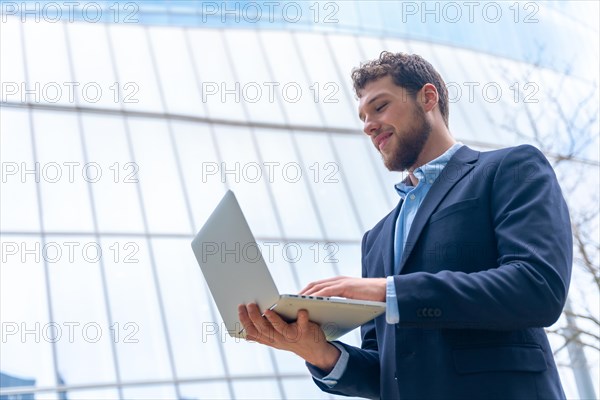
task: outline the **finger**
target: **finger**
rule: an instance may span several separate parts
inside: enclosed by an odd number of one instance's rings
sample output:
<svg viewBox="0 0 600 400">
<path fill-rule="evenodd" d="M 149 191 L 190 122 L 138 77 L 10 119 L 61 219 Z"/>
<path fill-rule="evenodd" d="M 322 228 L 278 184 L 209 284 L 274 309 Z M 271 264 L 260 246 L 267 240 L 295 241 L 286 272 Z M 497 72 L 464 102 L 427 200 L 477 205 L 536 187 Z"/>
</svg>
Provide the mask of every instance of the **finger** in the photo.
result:
<svg viewBox="0 0 600 400">
<path fill-rule="evenodd" d="M 253 303 L 246 305 L 248 313 L 250 319 L 258 331 L 260 335 L 264 335 L 264 337 L 269 339 L 273 341 L 274 329 L 271 325 L 266 318 L 263 317 L 257 305 Z"/>
<path fill-rule="evenodd" d="M 288 324 L 275 312 L 271 310 L 267 310 L 265 313 L 265 316 L 272 326 L 278 333 L 283 335 L 283 334 L 287 328 Z"/>
<path fill-rule="evenodd" d="M 246 332 L 245 340 L 255 340 L 250 338 L 257 336 L 259 333 L 254 324 L 251 320 L 248 314 L 246 306 L 243 303 L 238 306 L 238 318 L 243 327 Z"/>
<path fill-rule="evenodd" d="M 311 290 L 307 291 L 306 295 L 317 296 L 323 296 L 327 297 L 332 296 L 337 296 L 344 297 L 343 291 L 343 287 L 338 283 L 327 283 L 325 284 L 321 284 L 314 287 Z"/>
<path fill-rule="evenodd" d="M 316 286 L 321 286 L 321 285 L 337 281 L 341 279 L 345 279 L 347 277 L 343 276 L 337 276 L 329 278 L 328 278 L 316 281 L 314 281 L 310 283 L 303 289 L 298 293 L 301 294 L 309 294 L 308 292 Z"/>
</svg>

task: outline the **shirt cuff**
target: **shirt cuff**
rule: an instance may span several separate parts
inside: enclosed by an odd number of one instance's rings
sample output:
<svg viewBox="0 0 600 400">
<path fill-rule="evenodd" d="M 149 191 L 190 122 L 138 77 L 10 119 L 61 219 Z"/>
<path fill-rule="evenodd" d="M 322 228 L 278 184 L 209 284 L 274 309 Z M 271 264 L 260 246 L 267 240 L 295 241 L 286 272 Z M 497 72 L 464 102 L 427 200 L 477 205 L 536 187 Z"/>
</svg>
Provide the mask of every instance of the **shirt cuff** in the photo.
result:
<svg viewBox="0 0 600 400">
<path fill-rule="evenodd" d="M 337 362 L 331 372 L 327 375 L 323 376 L 322 370 L 316 367 L 311 364 L 307 363 L 308 368 L 313 377 L 318 381 L 323 383 L 330 388 L 334 387 L 342 376 L 347 366 L 349 358 L 349 354 L 341 344 L 334 342 L 329 342 L 340 350 L 341 354 Z"/>
<path fill-rule="evenodd" d="M 394 276 L 388 276 L 386 284 L 386 322 L 389 324 L 394 324 L 399 323 L 399 312 L 398 305 L 394 280 Z"/>
</svg>

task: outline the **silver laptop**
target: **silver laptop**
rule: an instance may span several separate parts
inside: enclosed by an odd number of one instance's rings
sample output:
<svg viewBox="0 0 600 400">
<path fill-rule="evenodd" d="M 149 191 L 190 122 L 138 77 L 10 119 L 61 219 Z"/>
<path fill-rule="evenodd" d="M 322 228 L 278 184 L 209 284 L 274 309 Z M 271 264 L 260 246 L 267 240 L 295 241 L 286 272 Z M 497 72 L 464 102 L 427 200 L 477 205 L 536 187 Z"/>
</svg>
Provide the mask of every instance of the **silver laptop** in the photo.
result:
<svg viewBox="0 0 600 400">
<path fill-rule="evenodd" d="M 298 310 L 304 309 L 308 310 L 310 320 L 319 324 L 323 330 L 327 340 L 334 340 L 385 312 L 385 302 L 380 302 L 340 298 L 308 296 L 289 294 L 280 295 L 233 192 L 228 191 L 192 242 L 192 248 L 229 334 L 234 337 L 245 338 L 245 332 L 238 318 L 238 304 L 256 303 L 262 312 L 270 309 L 275 311 L 287 321 L 295 321 Z"/>
</svg>

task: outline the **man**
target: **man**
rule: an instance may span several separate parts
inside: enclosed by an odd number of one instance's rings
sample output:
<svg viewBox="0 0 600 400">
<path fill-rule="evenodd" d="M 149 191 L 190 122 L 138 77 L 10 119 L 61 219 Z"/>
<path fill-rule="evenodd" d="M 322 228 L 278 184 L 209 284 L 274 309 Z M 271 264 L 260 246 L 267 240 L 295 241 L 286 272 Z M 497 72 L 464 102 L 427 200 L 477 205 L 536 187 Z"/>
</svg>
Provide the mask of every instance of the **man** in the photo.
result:
<svg viewBox="0 0 600 400">
<path fill-rule="evenodd" d="M 318 387 L 330 393 L 377 399 L 550 399 L 565 398 L 544 328 L 559 319 L 567 294 L 572 264 L 572 244 L 569 215 L 553 170 L 543 155 L 530 145 L 487 152 L 477 152 L 455 141 L 448 130 L 448 97 L 445 84 L 433 66 L 417 55 L 384 53 L 352 72 L 354 87 L 359 100 L 359 117 L 388 170 L 409 172 L 407 179 L 395 186 L 401 198 L 397 207 L 362 237 L 362 278 L 337 277 L 311 283 L 300 293 L 308 295 L 335 296 L 387 302 L 386 314 L 362 326 L 361 349 L 338 342 L 328 343 L 304 310 L 299 313 L 297 321 L 288 325 L 271 310 L 262 317 L 256 305 L 239 306 L 239 315 L 250 340 L 294 352 L 305 359 Z"/>
</svg>

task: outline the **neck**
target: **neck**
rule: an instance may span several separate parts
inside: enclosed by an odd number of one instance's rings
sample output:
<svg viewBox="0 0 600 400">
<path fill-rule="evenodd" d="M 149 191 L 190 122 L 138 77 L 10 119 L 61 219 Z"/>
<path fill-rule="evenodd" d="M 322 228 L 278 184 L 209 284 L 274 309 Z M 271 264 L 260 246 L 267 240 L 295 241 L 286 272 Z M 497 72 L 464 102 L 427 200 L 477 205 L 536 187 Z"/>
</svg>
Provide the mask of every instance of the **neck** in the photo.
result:
<svg viewBox="0 0 600 400">
<path fill-rule="evenodd" d="M 426 144 L 418 158 L 414 166 L 408 169 L 409 177 L 412 183 L 415 187 L 418 183 L 418 179 L 413 175 L 413 171 L 417 168 L 437 158 L 443 154 L 452 146 L 457 142 L 450 134 L 448 130 L 444 129 L 443 131 L 439 132 L 432 131 L 430 136 Z"/>
</svg>

